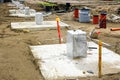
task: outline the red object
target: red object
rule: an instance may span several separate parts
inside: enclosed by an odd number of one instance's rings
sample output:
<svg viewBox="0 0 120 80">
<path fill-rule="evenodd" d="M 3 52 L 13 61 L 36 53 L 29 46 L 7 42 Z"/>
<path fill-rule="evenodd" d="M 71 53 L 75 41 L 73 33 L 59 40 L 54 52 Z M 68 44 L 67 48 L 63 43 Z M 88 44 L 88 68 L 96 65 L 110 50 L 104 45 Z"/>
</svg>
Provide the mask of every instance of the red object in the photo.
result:
<svg viewBox="0 0 120 80">
<path fill-rule="evenodd" d="M 117 31 L 120 30 L 120 28 L 112 28 L 109 30 L 113 31 Z"/>
<path fill-rule="evenodd" d="M 99 16 L 97 15 L 93 15 L 93 24 L 98 24 Z"/>
<path fill-rule="evenodd" d="M 79 11 L 80 10 L 76 9 L 74 11 L 74 18 L 79 18 Z"/>
<path fill-rule="evenodd" d="M 61 34 L 60 28 L 59 21 L 57 21 L 57 27 L 58 33 L 59 41 L 60 45 L 62 43 Z"/>
<path fill-rule="evenodd" d="M 101 32 L 95 32 L 99 35 L 100 35 Z"/>
<path fill-rule="evenodd" d="M 101 14 L 100 17 L 100 23 L 99 24 L 100 28 L 106 28 L 106 14 Z"/>
</svg>

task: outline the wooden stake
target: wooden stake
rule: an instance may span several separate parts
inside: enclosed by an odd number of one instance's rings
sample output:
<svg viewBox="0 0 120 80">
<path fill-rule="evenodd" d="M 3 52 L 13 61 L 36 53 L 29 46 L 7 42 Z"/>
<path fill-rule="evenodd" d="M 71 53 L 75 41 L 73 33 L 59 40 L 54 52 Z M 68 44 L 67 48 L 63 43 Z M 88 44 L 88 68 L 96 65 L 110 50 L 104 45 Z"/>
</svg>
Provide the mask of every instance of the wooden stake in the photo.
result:
<svg viewBox="0 0 120 80">
<path fill-rule="evenodd" d="M 59 17 L 56 17 L 57 25 L 58 34 L 59 40 L 60 45 L 62 43 L 61 34 L 59 22 L 60 21 Z"/>
<path fill-rule="evenodd" d="M 99 56 L 98 67 L 99 69 L 98 74 L 99 78 L 101 78 L 102 72 L 102 42 L 103 41 L 99 40 Z"/>
</svg>

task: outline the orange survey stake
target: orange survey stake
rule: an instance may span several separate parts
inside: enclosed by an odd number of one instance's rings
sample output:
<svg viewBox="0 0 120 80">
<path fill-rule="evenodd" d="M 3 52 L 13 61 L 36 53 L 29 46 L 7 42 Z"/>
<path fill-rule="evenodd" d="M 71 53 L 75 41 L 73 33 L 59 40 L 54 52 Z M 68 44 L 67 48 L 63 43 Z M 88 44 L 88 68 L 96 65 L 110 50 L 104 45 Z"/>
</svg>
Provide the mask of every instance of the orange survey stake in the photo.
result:
<svg viewBox="0 0 120 80">
<path fill-rule="evenodd" d="M 98 61 L 99 59 L 98 63 L 98 67 L 99 71 L 98 69 L 98 75 L 100 79 L 102 75 L 102 41 L 100 39 L 98 45 L 99 43 L 99 52 Z"/>
<path fill-rule="evenodd" d="M 61 34 L 60 25 L 59 24 L 60 20 L 58 16 L 56 17 L 57 25 L 58 34 L 59 40 L 60 45 L 62 43 Z"/>
</svg>

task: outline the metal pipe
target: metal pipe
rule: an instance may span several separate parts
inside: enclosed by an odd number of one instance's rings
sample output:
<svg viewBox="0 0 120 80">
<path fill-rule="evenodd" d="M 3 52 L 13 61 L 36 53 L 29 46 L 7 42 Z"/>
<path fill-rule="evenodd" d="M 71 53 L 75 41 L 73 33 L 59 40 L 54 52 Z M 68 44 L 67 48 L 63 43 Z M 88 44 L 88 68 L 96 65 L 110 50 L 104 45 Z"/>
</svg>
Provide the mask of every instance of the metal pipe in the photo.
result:
<svg viewBox="0 0 120 80">
<path fill-rule="evenodd" d="M 120 30 L 120 28 L 112 28 L 109 30 L 113 31 L 117 31 Z"/>
</svg>

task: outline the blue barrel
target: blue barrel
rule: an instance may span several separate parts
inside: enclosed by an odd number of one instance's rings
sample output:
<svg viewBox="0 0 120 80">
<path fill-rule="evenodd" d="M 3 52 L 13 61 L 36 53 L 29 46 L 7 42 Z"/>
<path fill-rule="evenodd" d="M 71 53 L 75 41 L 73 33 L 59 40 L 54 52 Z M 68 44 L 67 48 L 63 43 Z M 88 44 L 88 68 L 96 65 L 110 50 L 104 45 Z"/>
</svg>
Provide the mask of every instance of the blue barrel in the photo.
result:
<svg viewBox="0 0 120 80">
<path fill-rule="evenodd" d="M 79 12 L 79 22 L 90 22 L 90 16 L 89 13 L 90 15 L 90 10 L 88 9 L 81 9 Z"/>
<path fill-rule="evenodd" d="M 3 3 L 4 1 L 5 0 L 0 0 L 0 3 Z"/>
</svg>

